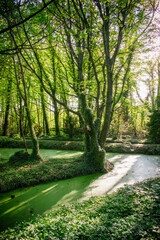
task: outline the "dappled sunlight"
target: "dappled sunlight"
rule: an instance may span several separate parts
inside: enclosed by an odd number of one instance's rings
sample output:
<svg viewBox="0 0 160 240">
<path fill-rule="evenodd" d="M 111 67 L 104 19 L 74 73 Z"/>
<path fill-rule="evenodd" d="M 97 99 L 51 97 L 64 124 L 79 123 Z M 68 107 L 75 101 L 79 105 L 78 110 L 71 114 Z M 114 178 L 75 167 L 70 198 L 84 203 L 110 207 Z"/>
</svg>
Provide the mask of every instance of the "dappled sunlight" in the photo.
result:
<svg viewBox="0 0 160 240">
<path fill-rule="evenodd" d="M 21 202 L 15 206 L 13 207 L 12 207 L 6 211 L 1 214 L 0 217 L 9 213 L 13 211 L 14 211 L 20 207 L 23 207 L 21 206 L 25 205 L 29 202 L 36 198 L 40 195 L 42 195 L 40 194 L 42 193 L 38 194 L 30 198 L 25 201 Z M 18 202 L 17 200 L 16 203 Z"/>
<path fill-rule="evenodd" d="M 58 159 L 64 157 L 62 158 L 67 158 L 79 156 L 83 153 L 79 151 L 77 153 L 77 151 L 61 150 L 44 149 L 40 149 L 40 152 L 43 158 L 47 158 L 47 159 L 51 158 L 55 158 Z"/>
<path fill-rule="evenodd" d="M 0 198 L 0 206 L 4 204 L 9 202 L 11 199 L 11 197 L 8 197 L 2 200 Z"/>
<path fill-rule="evenodd" d="M 126 175 L 121 178 L 120 181 L 108 192 L 110 193 L 113 191 L 117 190 L 119 188 L 124 186 L 124 184 L 133 184 L 136 182 L 142 181 L 146 179 L 160 176 L 160 156 L 155 156 L 139 155 L 138 161 L 136 161 L 134 165 L 129 170 Z"/>
<path fill-rule="evenodd" d="M 58 181 L 45 184 L 41 184 L 37 186 L 29 187 L 21 189 L 7 193 L 4 193 L 0 202 L 1 203 L 0 210 L 0 223 L 1 221 L 0 229 L 4 229 L 8 226 L 14 226 L 16 222 L 19 222 L 23 220 L 29 220 L 32 216 L 36 216 L 38 214 L 42 215 L 48 212 L 52 209 L 57 207 L 59 205 L 75 201 L 77 201 L 82 197 L 83 193 L 87 188 L 91 182 L 100 176 L 100 174 L 91 174 L 91 175 Z M 3 203 L 3 199 L 9 198 L 11 194 L 15 195 L 14 199 L 10 199 L 7 204 Z M 18 191 L 21 193 L 18 195 Z"/>
<path fill-rule="evenodd" d="M 29 190 L 28 186 L 27 188 L 26 186 L 23 190 L 22 192 L 22 189 L 18 189 L 14 190 L 11 192 L 1 193 L 1 197 L 3 198 L 0 198 L 0 207 L 1 205 L 5 206 L 4 205 L 14 201 L 11 196 L 14 195 L 12 196 L 16 196 L 16 200 L 19 196 L 20 197 L 25 194 L 27 194 L 27 193 Z M 0 212 L 1 214 L 1 210 Z"/>
<path fill-rule="evenodd" d="M 34 199 L 36 199 L 42 195 L 44 195 L 45 197 L 46 193 L 47 193 L 57 186 L 57 184 L 54 184 L 53 186 L 46 189 L 42 191 L 38 192 L 38 189 L 35 187 L 33 187 L 35 191 L 32 191 L 32 188 L 30 188 L 30 193 L 25 192 L 23 196 L 21 195 L 23 194 L 17 194 L 14 192 L 16 194 L 14 199 L 13 198 L 12 200 L 10 196 L 10 202 L 11 207 L 7 210 L 3 212 L 3 209 L 0 209 L 1 210 L 0 213 L 1 211 L 0 217 L 4 216 L 5 215 L 14 211 L 14 214 L 16 214 L 17 209 L 22 208 L 24 205 L 24 209 L 28 203 L 33 202 Z M 4 208 L 4 202 L 2 202 L 4 201 L 0 202 L 3 206 Z M 23 201 L 24 197 L 27 200 Z M 30 197 L 28 196 L 32 195 L 34 196 Z M 15 205 L 13 208 L 12 205 Z M 39 205 L 39 203 L 36 204 Z M 16 206 L 15 204 L 16 202 Z M 29 189 L 28 190 L 29 192 Z M 9 201 L 9 198 L 8 199 Z"/>
<path fill-rule="evenodd" d="M 124 158 L 124 153 L 123 155 L 121 154 L 116 154 L 116 155 L 112 157 L 110 157 L 106 158 L 111 162 L 113 163 L 123 158 Z"/>
<path fill-rule="evenodd" d="M 70 152 L 64 153 L 60 153 L 60 154 L 55 156 L 55 158 L 62 158 L 63 155 L 63 158 L 68 158 L 72 157 L 70 158 L 81 156 L 82 154 L 82 152 L 75 152 L 75 153 L 71 151 Z"/>
<path fill-rule="evenodd" d="M 77 157 L 82 155 L 82 152 L 80 151 L 65 150 L 61 150 L 45 149 L 40 149 L 40 153 L 44 159 L 54 158 L 58 159 L 62 157 L 64 158 Z M 0 155 L 1 153 L 0 157 L 1 157 L 5 159 L 9 159 L 9 157 L 13 155 L 15 152 L 23 150 L 22 148 L 13 148 L 15 149 L 11 148 L 12 149 L 5 148 L 1 148 L 0 151 Z M 31 149 L 29 149 L 28 150 L 31 154 Z"/>
<path fill-rule="evenodd" d="M 48 192 L 57 186 L 57 184 L 41 192 L 44 193 Z"/>
<path fill-rule="evenodd" d="M 63 204 L 70 203 L 74 197 L 75 199 L 77 194 L 78 194 L 78 190 L 74 190 L 65 195 L 59 200 L 61 201 L 58 201 L 54 207 L 54 208 L 58 206 Z"/>
<path fill-rule="evenodd" d="M 121 179 L 125 177 L 132 168 L 137 161 L 141 156 L 142 155 L 129 155 L 119 154 L 115 156 L 108 160 L 114 163 L 114 168 L 112 171 L 101 176 L 96 180 L 91 183 L 88 188 L 86 192 L 84 192 L 84 197 L 80 201 L 85 200 L 93 196 L 104 195 L 109 192 L 112 189 L 119 183 Z M 136 182 L 136 178 L 135 180 L 131 182 L 133 183 Z M 125 184 L 124 182 L 121 186 Z"/>
<path fill-rule="evenodd" d="M 160 156 L 133 155 L 125 154 L 107 153 L 106 157 L 110 162 L 114 163 L 114 168 L 111 172 L 104 174 L 93 174 L 85 176 L 77 177 L 70 179 L 62 180 L 25 188 L 15 190 L 11 192 L 1 194 L 0 201 L 0 229 L 4 229 L 9 226 L 14 226 L 16 222 L 20 222 L 24 220 L 28 220 L 34 216 L 38 214 L 42 215 L 47 213 L 51 210 L 63 204 L 67 204 L 76 201 L 78 202 L 89 198 L 95 196 L 105 195 L 106 193 L 110 193 L 125 184 L 135 183 L 136 181 L 140 181 L 147 178 L 156 176 L 160 176 Z M 83 152 L 70 151 L 50 150 L 50 156 L 54 152 L 56 156 L 62 156 L 61 153 L 69 159 L 74 156 L 79 156 Z M 11 198 L 12 195 L 15 198 Z"/>
</svg>

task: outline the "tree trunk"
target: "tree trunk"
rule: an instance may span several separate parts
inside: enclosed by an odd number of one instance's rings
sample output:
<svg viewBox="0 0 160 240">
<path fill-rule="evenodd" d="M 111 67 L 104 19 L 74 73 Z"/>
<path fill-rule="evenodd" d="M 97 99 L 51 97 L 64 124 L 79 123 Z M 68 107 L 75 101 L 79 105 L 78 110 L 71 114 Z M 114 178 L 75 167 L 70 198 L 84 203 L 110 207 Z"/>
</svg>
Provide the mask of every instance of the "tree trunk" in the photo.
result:
<svg viewBox="0 0 160 240">
<path fill-rule="evenodd" d="M 108 74 L 108 88 L 107 93 L 106 108 L 105 113 L 104 120 L 101 133 L 100 139 L 100 143 L 101 147 L 105 147 L 104 146 L 106 140 L 107 134 L 109 130 L 111 121 L 112 111 L 112 101 L 113 87 L 113 83 L 111 70 Z"/>
<path fill-rule="evenodd" d="M 17 87 L 19 91 L 20 95 L 20 96 L 23 100 L 24 101 L 24 105 L 26 112 L 28 122 L 28 126 L 30 131 L 32 143 L 32 152 L 31 156 L 33 159 L 34 160 L 38 160 L 43 159 L 40 154 L 39 151 L 39 144 L 33 127 L 32 122 L 30 111 L 28 105 L 28 101 L 26 85 L 25 77 L 20 55 L 17 52 L 17 59 L 18 57 L 21 73 L 21 79 L 23 86 L 23 90 L 24 92 L 21 91 L 20 86 L 19 78 L 18 76 L 17 69 L 15 61 L 14 56 L 13 57 L 15 72 L 16 79 L 17 83 Z"/>
<path fill-rule="evenodd" d="M 2 136 L 7 136 L 8 134 L 8 127 L 9 117 L 9 113 L 10 103 L 7 101 L 5 113 L 5 118 L 3 126 L 3 131 Z"/>
<path fill-rule="evenodd" d="M 56 95 L 56 91 L 57 77 L 56 69 L 55 54 L 55 50 L 53 46 L 52 46 L 51 50 L 52 58 L 53 76 L 53 79 L 54 83 L 51 89 L 53 97 L 54 113 L 55 126 L 56 132 L 56 136 L 59 136 L 60 135 L 59 122 L 59 114 L 57 102 L 55 99 Z"/>
<path fill-rule="evenodd" d="M 73 129 L 74 127 L 72 123 L 72 117 L 69 112 L 70 111 L 66 110 L 66 114 L 67 116 L 66 117 L 67 125 L 69 125 L 69 129 L 68 127 L 69 131 L 69 133 L 68 133 L 70 138 L 73 138 Z"/>
<path fill-rule="evenodd" d="M 48 120 L 46 111 L 45 106 L 44 91 L 42 85 L 40 86 L 41 98 L 42 109 L 43 115 L 43 119 L 45 131 L 44 131 L 47 136 L 51 135 L 50 134 L 50 132 Z"/>
<path fill-rule="evenodd" d="M 110 44 L 109 46 L 110 40 L 110 10 L 109 3 L 110 2 L 106 3 L 106 10 L 105 8 L 106 14 L 106 18 L 103 18 L 103 24 L 102 31 L 104 47 L 105 58 L 106 62 L 107 70 L 107 82 L 108 84 L 107 89 L 107 93 L 106 106 L 104 120 L 100 136 L 100 144 L 103 149 L 106 140 L 107 134 L 109 130 L 111 121 L 112 109 L 112 104 L 113 86 L 113 69 L 114 61 L 116 60 L 111 60 L 110 51 Z M 101 8 L 99 4 L 98 7 L 101 13 Z"/>
<path fill-rule="evenodd" d="M 59 136 L 60 135 L 59 122 L 59 113 L 57 103 L 55 99 L 56 98 L 53 98 L 54 112 L 54 118 L 55 124 L 56 136 Z"/>
<path fill-rule="evenodd" d="M 160 62 L 158 62 L 158 83 L 157 96 L 156 103 L 157 101 L 157 110 L 160 110 Z"/>
<path fill-rule="evenodd" d="M 11 92 L 12 83 L 12 79 L 9 79 L 8 82 L 7 91 L 6 104 L 5 117 L 3 127 L 3 131 L 2 136 L 6 136 L 8 135 L 8 131 L 9 117 L 10 104 Z"/>
<path fill-rule="evenodd" d="M 89 108 L 87 108 L 84 94 L 81 94 L 80 98 L 81 108 L 82 114 L 84 119 L 84 123 L 85 143 L 85 153 L 84 155 L 87 162 L 87 163 L 95 169 L 95 171 L 104 171 L 105 155 L 105 150 L 102 148 L 101 147 L 98 141 L 98 132 L 100 124 L 100 120 L 98 119 L 97 118 L 94 122 L 94 117 Z"/>
<path fill-rule="evenodd" d="M 29 127 L 31 135 L 32 145 L 32 152 L 31 156 L 35 159 L 42 159 L 42 158 L 39 152 L 39 145 L 34 129 L 32 123 L 30 112 L 27 106 L 26 107 L 26 111 L 28 122 Z"/>
<path fill-rule="evenodd" d="M 22 105 L 22 101 L 20 97 L 20 101 L 19 116 L 20 130 L 20 136 L 23 137 L 24 147 L 25 145 L 25 151 L 28 152 L 27 145 L 24 133 L 23 126 L 23 116 Z"/>
</svg>

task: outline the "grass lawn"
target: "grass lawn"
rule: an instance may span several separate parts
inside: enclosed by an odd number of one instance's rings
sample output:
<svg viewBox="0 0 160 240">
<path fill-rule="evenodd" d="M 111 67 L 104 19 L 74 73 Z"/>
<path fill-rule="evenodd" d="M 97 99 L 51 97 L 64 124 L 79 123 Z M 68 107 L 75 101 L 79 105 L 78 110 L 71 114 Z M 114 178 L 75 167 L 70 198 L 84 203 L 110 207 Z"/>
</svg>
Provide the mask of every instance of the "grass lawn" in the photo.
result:
<svg viewBox="0 0 160 240">
<path fill-rule="evenodd" d="M 127 185 L 116 192 L 104 197 L 95 197 L 81 203 L 77 203 L 72 205 L 64 206 L 52 211 L 44 217 L 39 216 L 30 222 L 24 222 L 12 229 L 8 229 L 0 234 L 0 239 L 39 239 L 72 240 L 76 239 L 91 240 L 109 239 L 113 240 L 122 239 L 146 239 L 150 240 L 156 239 L 160 239 L 160 178 L 155 178 L 144 182 L 133 185 Z"/>
</svg>

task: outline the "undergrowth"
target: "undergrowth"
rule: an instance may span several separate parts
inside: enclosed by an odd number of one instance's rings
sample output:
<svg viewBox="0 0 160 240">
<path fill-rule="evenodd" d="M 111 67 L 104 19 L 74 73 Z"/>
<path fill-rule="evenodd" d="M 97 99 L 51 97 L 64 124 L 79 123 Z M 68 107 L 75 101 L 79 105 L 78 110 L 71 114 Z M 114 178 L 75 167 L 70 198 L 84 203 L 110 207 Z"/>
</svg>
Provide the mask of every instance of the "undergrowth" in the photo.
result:
<svg viewBox="0 0 160 240">
<path fill-rule="evenodd" d="M 123 139 L 125 140 L 115 140 L 113 141 L 107 140 L 105 145 L 104 147 L 106 151 L 106 152 L 121 153 L 131 153 L 140 154 L 159 155 L 160 153 L 160 145 L 158 144 L 152 144 L 147 140 L 148 141 L 143 141 L 131 139 L 132 140 Z M 71 140 L 63 138 L 57 138 L 50 137 L 46 138 L 40 138 L 39 141 L 40 149 L 48 149 L 63 150 L 67 150 L 84 151 L 85 147 L 83 141 L 75 140 Z M 0 137 L 0 148 L 24 148 L 24 144 L 22 140 L 23 139 L 14 139 L 6 137 Z M 29 137 L 26 141 L 28 148 L 32 148 L 32 143 Z"/>
<path fill-rule="evenodd" d="M 0 163 L 0 192 L 5 192 L 22 187 L 35 185 L 41 183 L 58 180 L 71 178 L 77 176 L 89 174 L 98 172 L 91 166 L 87 165 L 83 158 L 79 156 L 77 157 L 73 157 L 65 158 L 63 157 L 59 159 L 53 158 L 48 159 L 42 162 L 25 161 L 19 162 L 16 161 L 14 165 L 11 161 Z"/>
<path fill-rule="evenodd" d="M 30 222 L 24 222 L 12 229 L 8 229 L 0 234 L 0 239 L 17 239 L 15 240 L 24 239 L 40 239 L 49 240 L 53 239 L 58 240 L 74 240 L 78 239 L 89 240 L 104 240 L 108 239 L 113 240 L 124 239 L 128 240 L 137 239 L 143 240 L 160 239 L 160 228 L 159 224 L 160 220 L 160 178 L 156 178 L 144 182 L 133 185 L 127 185 L 111 195 L 106 195 L 106 197 L 95 197 L 81 203 L 66 206 L 62 206 L 56 210 L 52 210 L 49 214 L 44 217 L 39 216 Z"/>
</svg>

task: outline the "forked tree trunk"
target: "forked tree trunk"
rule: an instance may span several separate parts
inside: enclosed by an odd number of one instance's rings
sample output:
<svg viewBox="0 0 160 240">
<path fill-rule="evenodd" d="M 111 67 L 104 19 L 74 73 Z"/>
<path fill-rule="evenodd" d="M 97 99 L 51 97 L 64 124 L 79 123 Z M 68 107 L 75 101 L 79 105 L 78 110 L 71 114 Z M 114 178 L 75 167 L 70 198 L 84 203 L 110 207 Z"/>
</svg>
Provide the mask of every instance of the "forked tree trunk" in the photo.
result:
<svg viewBox="0 0 160 240">
<path fill-rule="evenodd" d="M 88 163 L 96 169 L 96 171 L 104 171 L 105 155 L 105 151 L 104 149 L 100 147 L 98 140 L 98 133 L 99 123 L 100 125 L 99 119 L 94 120 L 93 116 L 90 110 L 91 109 L 86 108 L 84 112 L 85 123 L 87 124 L 85 127 L 85 146 L 86 144 L 85 156 Z"/>
<path fill-rule="evenodd" d="M 84 121 L 85 142 L 85 153 L 84 155 L 86 160 L 89 165 L 93 167 L 96 171 L 104 171 L 105 157 L 105 150 L 102 148 L 101 147 L 98 140 L 98 135 L 100 124 L 100 120 L 98 119 L 97 118 L 94 122 L 94 117 L 91 111 L 86 105 L 85 96 L 82 94 L 81 93 L 80 100 L 81 104 L 82 114 Z"/>
</svg>

